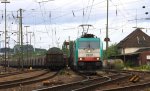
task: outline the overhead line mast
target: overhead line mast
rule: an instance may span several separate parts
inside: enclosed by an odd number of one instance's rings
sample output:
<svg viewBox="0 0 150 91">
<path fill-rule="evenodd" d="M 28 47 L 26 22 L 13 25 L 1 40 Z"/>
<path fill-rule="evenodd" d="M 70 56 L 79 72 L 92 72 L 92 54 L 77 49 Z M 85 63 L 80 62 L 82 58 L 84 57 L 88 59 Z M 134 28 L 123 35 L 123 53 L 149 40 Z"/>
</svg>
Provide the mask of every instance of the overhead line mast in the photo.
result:
<svg viewBox="0 0 150 91">
<path fill-rule="evenodd" d="M 6 22 L 7 22 L 6 9 L 6 4 L 9 3 L 11 3 L 6 0 L 5 0 L 2 2 L 0 3 L 5 3 L 5 71 L 6 73 L 6 55 L 7 57 L 6 52 L 7 51 L 6 48 L 7 40 L 6 42 L 7 36 L 7 23 Z"/>
<path fill-rule="evenodd" d="M 20 16 L 18 17 L 19 19 L 19 33 L 21 33 L 21 69 L 24 70 L 24 66 L 23 68 L 24 65 L 23 62 L 24 64 L 23 55 L 23 37 L 22 24 L 22 9 L 19 9 Z M 19 40 L 20 40 L 20 39 L 19 38 Z"/>
<path fill-rule="evenodd" d="M 108 43 L 110 40 L 108 36 L 108 14 L 109 12 L 108 11 L 109 1 L 107 0 L 107 18 L 106 31 L 106 38 L 104 40 L 106 43 L 106 52 L 107 50 L 109 45 L 108 44 Z"/>
</svg>

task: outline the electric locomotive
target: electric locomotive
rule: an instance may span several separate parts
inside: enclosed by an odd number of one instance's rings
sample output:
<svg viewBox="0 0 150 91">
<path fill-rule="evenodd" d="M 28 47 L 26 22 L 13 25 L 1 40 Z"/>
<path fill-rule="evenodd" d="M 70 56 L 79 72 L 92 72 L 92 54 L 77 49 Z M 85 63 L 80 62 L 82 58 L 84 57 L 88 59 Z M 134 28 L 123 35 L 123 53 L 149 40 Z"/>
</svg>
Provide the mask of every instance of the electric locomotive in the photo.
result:
<svg viewBox="0 0 150 91">
<path fill-rule="evenodd" d="M 99 37 L 98 39 L 95 35 L 91 34 L 88 34 L 87 32 L 85 33 L 83 33 L 81 37 L 76 39 L 73 44 L 72 46 L 74 47 L 70 48 L 71 58 L 70 57 L 71 65 L 74 69 L 81 70 L 87 70 L 100 69 L 102 66 L 102 60 L 103 50 L 103 46 L 101 41 Z M 84 28 L 84 26 L 88 26 L 89 28 L 89 25 L 82 25 Z"/>
</svg>

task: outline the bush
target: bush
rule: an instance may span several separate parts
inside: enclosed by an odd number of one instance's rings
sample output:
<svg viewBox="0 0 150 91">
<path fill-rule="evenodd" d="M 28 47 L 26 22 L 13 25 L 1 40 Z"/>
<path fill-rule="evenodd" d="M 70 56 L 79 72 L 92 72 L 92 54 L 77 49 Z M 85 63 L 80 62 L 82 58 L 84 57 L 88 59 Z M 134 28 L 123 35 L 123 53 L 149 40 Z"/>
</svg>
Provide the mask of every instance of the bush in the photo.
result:
<svg viewBox="0 0 150 91">
<path fill-rule="evenodd" d="M 119 70 L 124 68 L 124 64 L 122 60 L 120 59 L 111 59 L 104 61 L 106 63 L 103 64 L 105 68 L 116 69 L 118 69 Z"/>
<path fill-rule="evenodd" d="M 122 60 L 117 59 L 114 64 L 114 68 L 117 69 L 123 69 L 124 68 L 124 64 Z"/>
<path fill-rule="evenodd" d="M 134 65 L 134 63 L 133 62 L 128 60 L 128 61 L 124 63 L 125 67 L 133 67 Z"/>
</svg>

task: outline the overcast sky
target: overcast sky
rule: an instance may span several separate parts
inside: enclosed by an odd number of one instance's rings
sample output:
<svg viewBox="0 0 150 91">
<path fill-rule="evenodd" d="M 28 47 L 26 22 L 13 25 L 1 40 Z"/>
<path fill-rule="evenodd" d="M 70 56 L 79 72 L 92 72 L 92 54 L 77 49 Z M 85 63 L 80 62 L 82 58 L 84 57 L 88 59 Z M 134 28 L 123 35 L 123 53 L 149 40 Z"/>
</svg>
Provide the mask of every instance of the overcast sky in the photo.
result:
<svg viewBox="0 0 150 91">
<path fill-rule="evenodd" d="M 19 12 L 18 11 L 19 9 L 23 9 L 23 31 L 24 34 L 23 39 L 25 45 L 27 41 L 26 33 L 26 29 L 24 26 L 31 26 L 27 28 L 27 32 L 32 32 L 31 37 L 31 44 L 38 48 L 43 48 L 48 49 L 48 48 L 53 46 L 57 46 L 61 47 L 63 41 L 68 40 L 68 39 L 70 35 L 70 40 L 74 40 L 81 35 L 82 30 L 78 27 L 79 25 L 84 24 L 90 24 L 94 26 L 95 27 L 88 32 L 92 33 L 101 38 L 102 42 L 104 40 L 106 33 L 106 15 L 107 11 L 106 10 L 107 0 L 10 0 L 10 3 L 7 4 L 7 28 L 8 32 L 7 36 L 11 37 L 8 41 L 9 41 L 9 45 L 11 48 L 15 45 L 18 40 L 18 38 L 17 34 L 13 33 L 18 31 L 18 20 L 17 16 L 19 16 Z M 150 1 L 148 0 L 109 0 L 109 37 L 111 41 L 109 43 L 110 45 L 114 43 L 118 43 L 120 41 L 134 30 L 136 29 L 132 27 L 141 27 L 146 29 L 142 29 L 143 31 L 149 35 L 150 35 L 150 29 L 149 25 L 150 19 L 150 14 L 146 14 L 145 13 L 150 11 Z M 4 3 L 0 3 L 0 29 L 1 39 L 0 37 L 1 42 L 0 47 L 4 47 L 4 33 L 3 31 L 5 30 L 4 23 Z M 30 42 L 30 34 L 28 34 L 28 42 Z M 145 6 L 145 8 L 142 7 Z M 105 42 L 104 45 L 105 47 Z"/>
</svg>

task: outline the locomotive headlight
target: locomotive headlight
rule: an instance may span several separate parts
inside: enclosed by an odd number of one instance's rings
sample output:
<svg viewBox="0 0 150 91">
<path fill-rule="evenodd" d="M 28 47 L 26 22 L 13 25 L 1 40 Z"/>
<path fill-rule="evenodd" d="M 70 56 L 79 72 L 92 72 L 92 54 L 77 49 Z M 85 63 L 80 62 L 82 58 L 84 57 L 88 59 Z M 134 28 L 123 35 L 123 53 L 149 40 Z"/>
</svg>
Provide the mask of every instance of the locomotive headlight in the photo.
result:
<svg viewBox="0 0 150 91">
<path fill-rule="evenodd" d="M 98 61 L 100 58 L 97 58 Z"/>
<path fill-rule="evenodd" d="M 82 60 L 82 58 L 79 58 L 79 60 Z"/>
<path fill-rule="evenodd" d="M 88 50 L 88 54 L 89 53 L 92 51 Z"/>
</svg>

